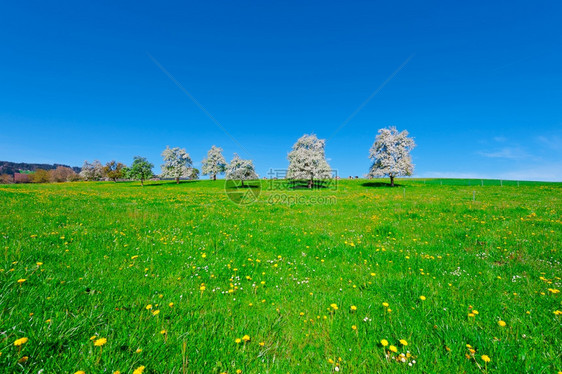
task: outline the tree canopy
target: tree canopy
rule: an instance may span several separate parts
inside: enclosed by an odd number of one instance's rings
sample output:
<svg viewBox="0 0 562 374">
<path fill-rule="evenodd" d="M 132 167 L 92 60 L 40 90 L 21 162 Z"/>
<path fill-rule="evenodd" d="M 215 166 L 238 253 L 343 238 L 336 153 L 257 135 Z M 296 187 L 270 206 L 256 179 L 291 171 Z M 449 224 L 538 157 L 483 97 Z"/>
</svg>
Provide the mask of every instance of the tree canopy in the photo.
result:
<svg viewBox="0 0 562 374">
<path fill-rule="evenodd" d="M 410 152 L 416 146 L 413 138 L 408 137 L 409 133 L 405 130 L 400 132 L 394 127 L 384 128 L 379 130 L 374 143 L 370 150 L 369 158 L 373 161 L 367 177 L 371 178 L 389 176 L 391 181 L 391 186 L 394 186 L 394 178 L 398 176 L 407 176 L 412 175 L 414 168 L 411 157 Z"/>
</svg>

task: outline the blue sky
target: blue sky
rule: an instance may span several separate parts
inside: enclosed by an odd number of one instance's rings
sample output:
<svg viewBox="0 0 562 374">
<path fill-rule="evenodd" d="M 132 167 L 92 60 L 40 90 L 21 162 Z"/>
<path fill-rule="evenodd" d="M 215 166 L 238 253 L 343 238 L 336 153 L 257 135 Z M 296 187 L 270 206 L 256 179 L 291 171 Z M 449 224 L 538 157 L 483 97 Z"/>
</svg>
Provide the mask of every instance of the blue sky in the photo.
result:
<svg viewBox="0 0 562 374">
<path fill-rule="evenodd" d="M 147 157 L 159 169 L 161 152 L 167 145 L 187 148 L 197 167 L 212 144 L 222 147 L 228 160 L 234 152 L 253 160 L 259 174 L 265 175 L 270 168 L 287 168 L 286 155 L 297 138 L 307 132 L 328 139 L 326 150 L 330 165 L 343 176 L 365 174 L 369 166 L 368 153 L 378 129 L 391 125 L 408 130 L 418 143 L 413 155 L 417 177 L 489 177 L 511 179 L 562 180 L 562 26 L 562 3 L 505 1 L 456 3 L 427 1 L 285 2 L 208 1 L 200 2 L 5 2 L 0 7 L 0 160 L 59 163 L 81 166 L 84 160 L 131 162 L 135 154 Z M 151 55 L 231 134 L 231 138 L 150 59 Z M 408 61 L 340 131 L 336 131 L 404 62 Z"/>
</svg>

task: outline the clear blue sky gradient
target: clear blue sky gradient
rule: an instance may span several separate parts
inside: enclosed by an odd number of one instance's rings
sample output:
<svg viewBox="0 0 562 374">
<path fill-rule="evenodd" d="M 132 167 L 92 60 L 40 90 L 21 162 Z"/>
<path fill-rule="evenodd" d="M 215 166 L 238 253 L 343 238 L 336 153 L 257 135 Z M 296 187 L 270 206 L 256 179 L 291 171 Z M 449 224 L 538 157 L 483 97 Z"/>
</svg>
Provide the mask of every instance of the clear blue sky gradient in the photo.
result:
<svg viewBox="0 0 562 374">
<path fill-rule="evenodd" d="M 135 154 L 147 157 L 160 171 L 161 152 L 167 145 L 185 147 L 198 167 L 212 144 L 222 147 L 228 160 L 234 152 L 253 160 L 261 176 L 271 168 L 287 168 L 287 153 L 299 136 L 309 132 L 328 139 L 326 151 L 331 166 L 343 176 L 364 176 L 370 164 L 368 154 L 378 129 L 391 125 L 408 130 L 419 145 L 413 153 L 417 177 L 489 177 L 509 179 L 562 180 L 562 2 L 556 1 L 433 2 L 429 1 L 283 2 L 211 1 L 190 2 L 77 2 L 11 1 L 0 5 L 0 160 L 59 163 L 81 166 L 84 160 L 131 162 Z M 153 56 L 237 141 L 231 140 L 148 56 Z M 333 133 L 410 56 L 414 56 L 338 133 Z"/>
</svg>

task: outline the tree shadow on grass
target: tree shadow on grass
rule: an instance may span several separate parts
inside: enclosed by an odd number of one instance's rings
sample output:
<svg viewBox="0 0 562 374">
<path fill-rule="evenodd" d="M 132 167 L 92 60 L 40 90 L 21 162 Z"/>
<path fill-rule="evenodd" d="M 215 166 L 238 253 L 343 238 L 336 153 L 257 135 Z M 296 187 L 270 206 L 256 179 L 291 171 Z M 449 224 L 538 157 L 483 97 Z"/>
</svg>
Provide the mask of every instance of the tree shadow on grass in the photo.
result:
<svg viewBox="0 0 562 374">
<path fill-rule="evenodd" d="M 327 189 L 331 186 L 330 181 L 318 180 L 314 180 L 311 186 L 308 185 L 309 181 L 292 180 L 285 184 L 285 187 L 289 190 L 318 190 Z"/>
<path fill-rule="evenodd" d="M 361 186 L 366 187 L 373 188 L 388 187 L 392 187 L 390 183 L 382 182 L 364 182 L 366 183 L 362 183 Z M 395 182 L 394 187 L 401 187 L 402 185 L 396 183 Z"/>
<path fill-rule="evenodd" d="M 155 183 L 153 182 L 149 182 L 145 181 L 144 187 L 162 186 L 163 185 L 171 186 L 178 185 L 196 183 L 199 181 L 197 180 L 180 180 L 179 184 L 174 181 L 160 181 Z M 143 186 L 139 184 L 134 186 L 135 187 L 142 188 Z"/>
</svg>

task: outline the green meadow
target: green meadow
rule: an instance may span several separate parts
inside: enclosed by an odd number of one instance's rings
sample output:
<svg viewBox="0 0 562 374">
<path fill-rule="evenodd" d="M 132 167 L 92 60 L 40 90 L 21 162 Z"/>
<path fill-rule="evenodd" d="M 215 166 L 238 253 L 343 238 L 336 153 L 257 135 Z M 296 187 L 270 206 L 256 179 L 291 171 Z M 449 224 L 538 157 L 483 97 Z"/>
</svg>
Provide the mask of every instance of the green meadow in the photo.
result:
<svg viewBox="0 0 562 374">
<path fill-rule="evenodd" d="M 85 182 L 38 185 L 0 185 L 0 372 L 5 373 L 301 373 L 435 373 L 557 373 L 562 370 L 562 299 L 560 294 L 562 271 L 562 184 L 488 181 L 472 180 L 399 180 L 393 189 L 378 181 L 340 180 L 337 187 L 314 190 L 270 190 L 266 180 L 257 201 L 244 207 L 233 203 L 224 192 L 224 181 L 150 182 L 142 189 L 139 183 Z"/>
</svg>

